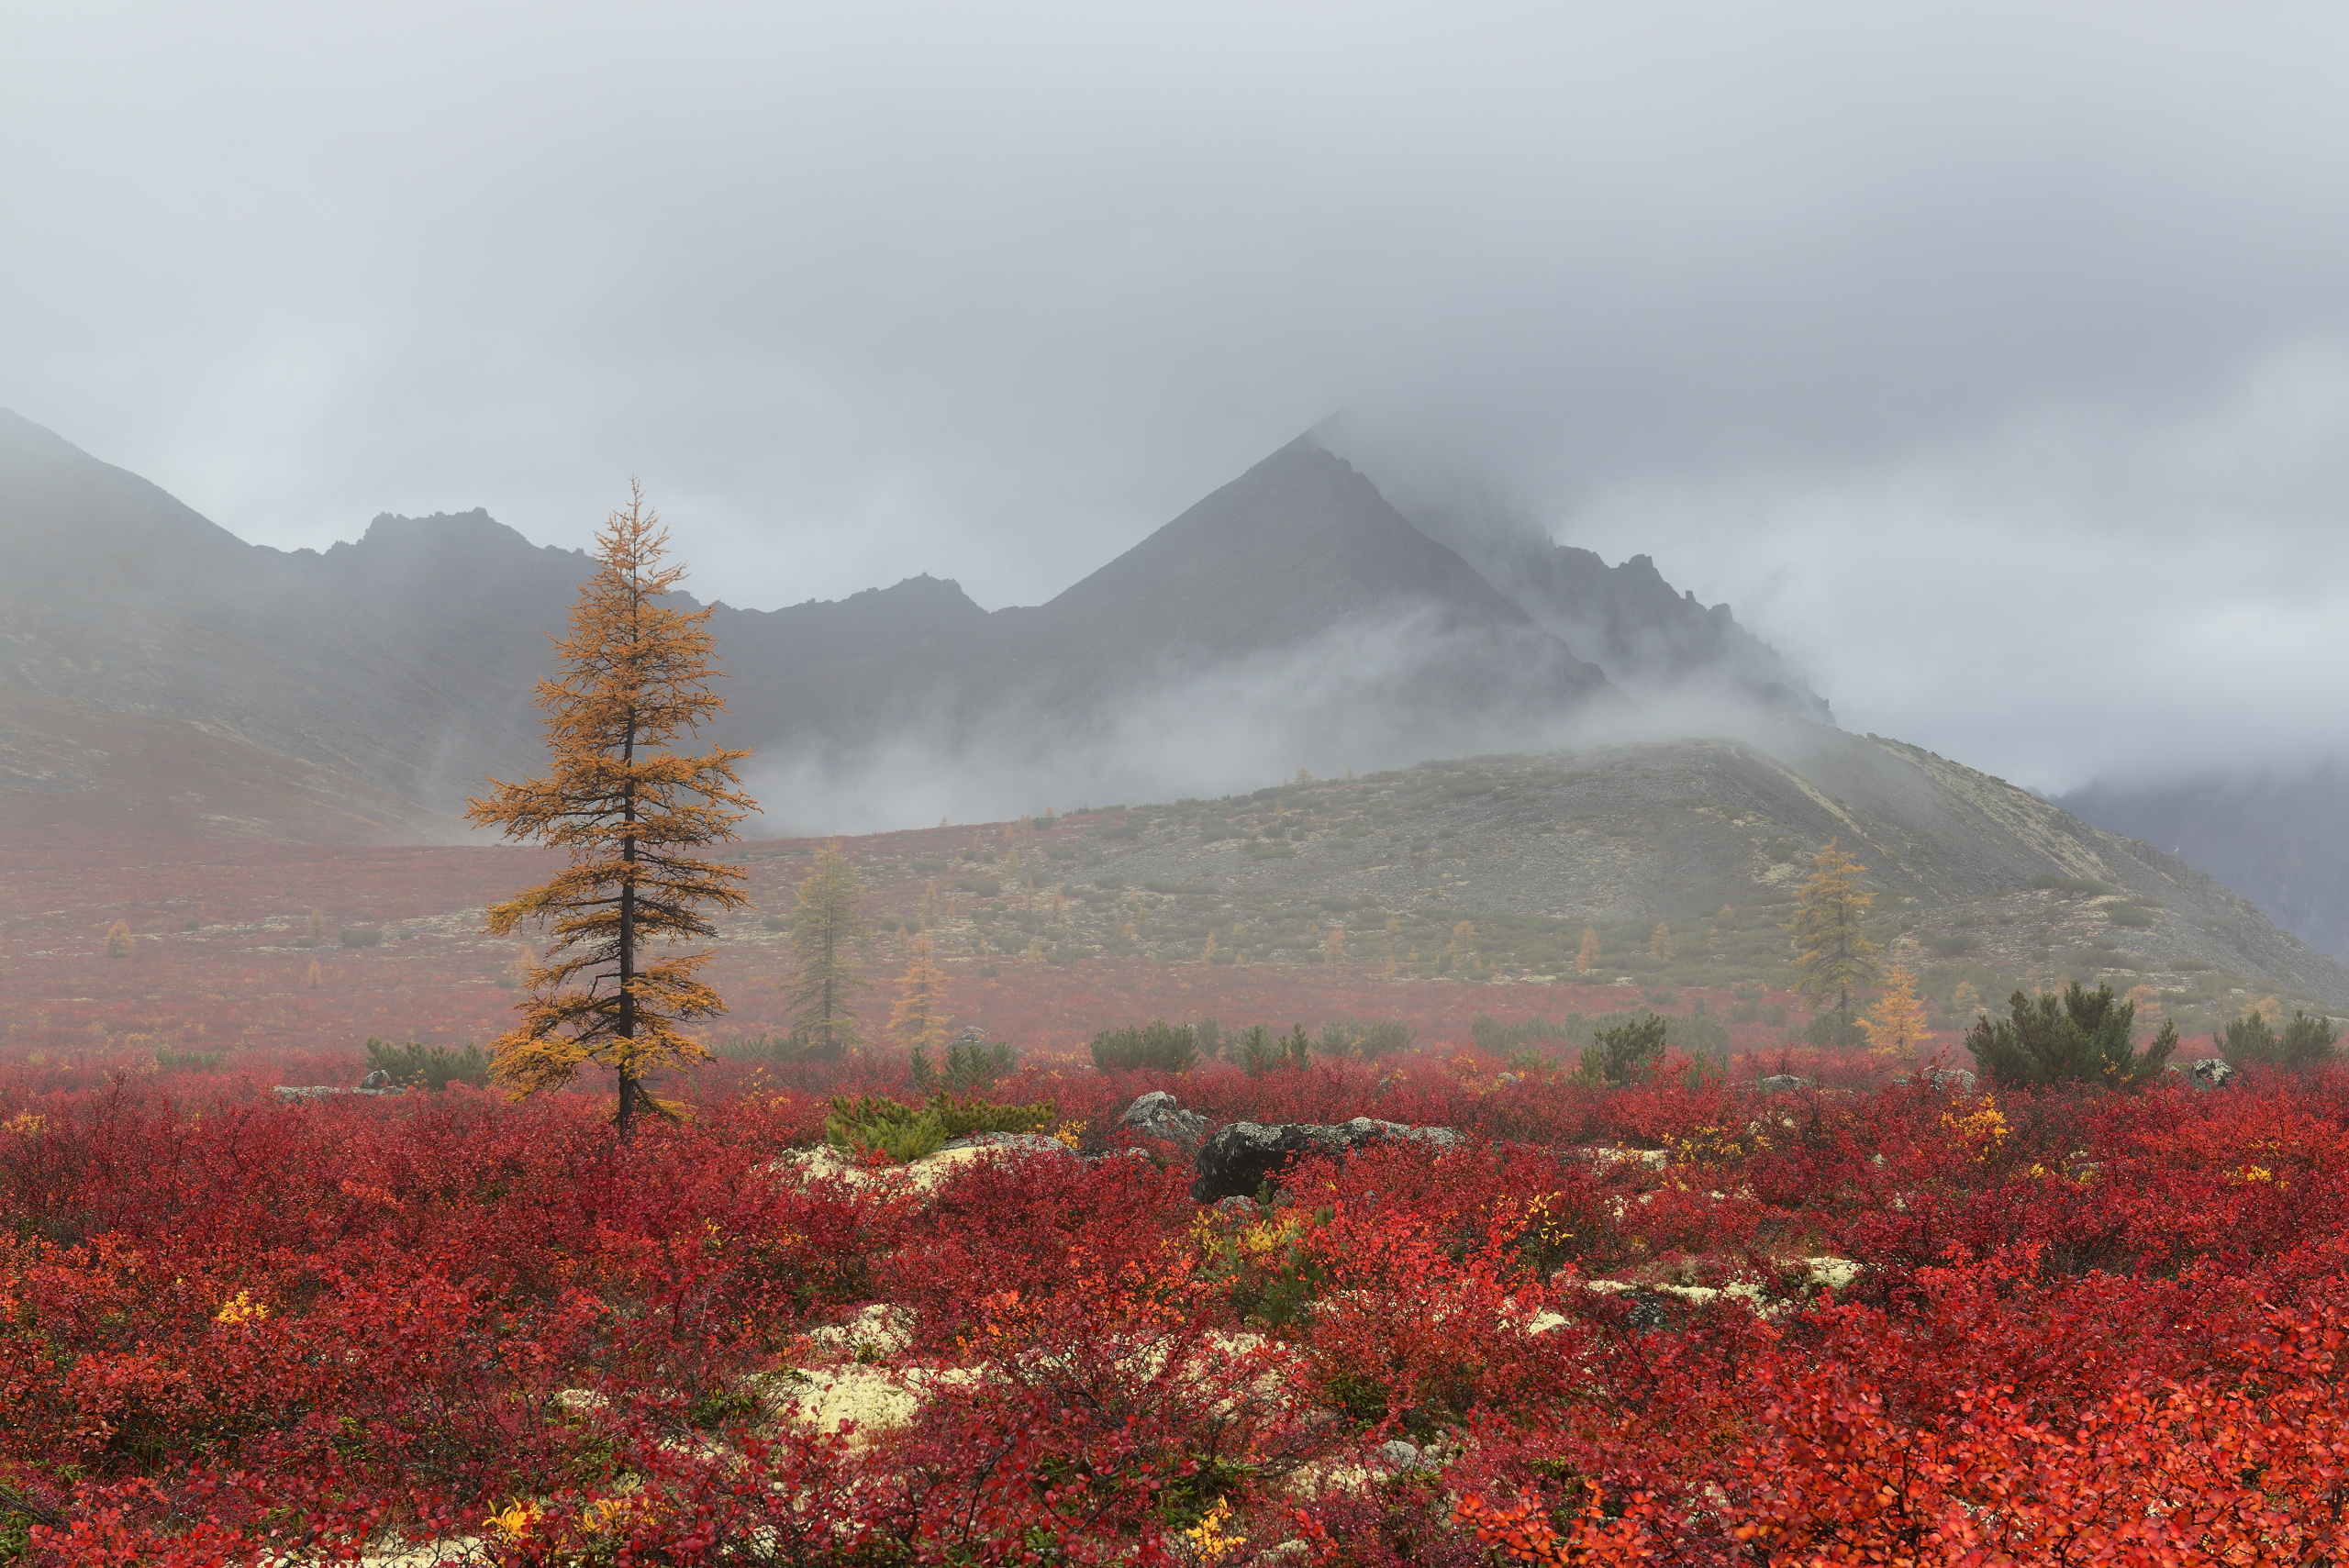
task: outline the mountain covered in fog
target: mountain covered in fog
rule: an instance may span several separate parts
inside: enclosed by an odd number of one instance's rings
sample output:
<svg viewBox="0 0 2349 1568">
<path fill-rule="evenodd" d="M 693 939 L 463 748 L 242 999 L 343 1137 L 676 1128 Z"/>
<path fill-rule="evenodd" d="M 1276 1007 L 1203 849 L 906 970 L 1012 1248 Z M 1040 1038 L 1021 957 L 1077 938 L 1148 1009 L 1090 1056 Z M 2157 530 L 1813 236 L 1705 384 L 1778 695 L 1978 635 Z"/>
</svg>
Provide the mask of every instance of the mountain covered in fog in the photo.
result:
<svg viewBox="0 0 2349 1568">
<path fill-rule="evenodd" d="M 1570 551 L 1549 575 L 1520 571 L 1504 587 L 1399 514 L 1361 473 L 1307 438 L 1283 448 L 1048 604 L 985 613 L 952 583 L 920 575 L 845 598 L 762 612 L 720 605 L 716 617 L 730 709 L 715 738 L 755 749 L 771 784 L 791 799 L 863 795 L 883 775 L 915 797 L 949 776 L 969 791 L 1026 788 L 1039 769 L 1076 793 L 1142 795 L 1299 767 L 1383 766 L 1436 753 L 1527 744 L 1623 695 L 1617 687 L 1713 674 L 1751 652 L 1724 608 L 1704 611 L 1674 594 L 1646 562 L 1591 571 Z M 484 512 L 375 519 L 359 540 L 292 553 L 245 544 L 142 478 L 102 462 L 28 420 L 0 413 L 0 524 L 19 569 L 0 583 L 0 704 L 109 716 L 110 723 L 194 723 L 220 744 L 243 745 L 445 814 L 488 777 L 529 770 L 540 755 L 531 692 L 590 563 L 583 552 L 535 546 Z M 35 746 L 10 765 L 56 794 L 80 775 Z M 1754 703 L 1812 711 L 1807 693 L 1747 684 Z"/>
<path fill-rule="evenodd" d="M 1475 526 L 1439 510 L 1416 517 L 1424 530 L 1453 546 L 1487 580 L 1542 627 L 1591 660 L 1632 700 L 1665 699 L 1722 709 L 1778 711 L 1823 723 L 1834 722 L 1830 703 L 1812 690 L 1776 651 L 1737 622 L 1729 604 L 1701 605 L 1692 592 L 1675 591 L 1646 554 L 1610 566 L 1594 551 L 1555 542 L 1535 528 Z"/>
<path fill-rule="evenodd" d="M 2330 763 L 2310 772 L 2139 785 L 2103 780 L 2057 798 L 2060 805 L 2102 828 L 2155 843 L 2209 872 L 2319 949 L 2349 962 L 2349 776 Z"/>
</svg>

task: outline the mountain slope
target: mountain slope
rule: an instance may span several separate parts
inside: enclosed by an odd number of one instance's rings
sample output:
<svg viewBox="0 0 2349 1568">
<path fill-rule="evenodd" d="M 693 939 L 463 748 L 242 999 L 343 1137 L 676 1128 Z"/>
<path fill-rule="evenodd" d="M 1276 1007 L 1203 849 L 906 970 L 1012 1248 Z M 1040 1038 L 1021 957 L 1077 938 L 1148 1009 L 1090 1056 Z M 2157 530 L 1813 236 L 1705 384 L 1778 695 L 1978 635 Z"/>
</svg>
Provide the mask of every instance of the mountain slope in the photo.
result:
<svg viewBox="0 0 2349 1568">
<path fill-rule="evenodd" d="M 1384 956 L 1386 921 L 1396 920 L 1397 958 L 1427 973 L 1457 941 L 1508 976 L 1570 975 L 1585 927 L 1602 927 L 1606 971 L 1651 984 L 1698 983 L 1751 962 L 1758 977 L 1785 984 L 1786 936 L 1778 924 L 1817 848 L 1833 839 L 1864 862 L 1883 940 L 1906 939 L 1943 999 L 1964 979 L 1985 999 L 2070 976 L 2147 990 L 2205 1028 L 2266 992 L 2349 1010 L 2349 969 L 2285 932 L 2209 875 L 2154 846 L 2102 830 L 2025 791 L 1912 746 L 1784 717 L 1753 722 L 1742 735 L 1436 762 L 1361 779 L 1286 785 L 1225 799 L 1134 808 L 1054 828 L 1019 874 L 1077 889 L 1079 913 L 1063 939 L 1082 948 L 1196 957 L 1212 930 L 1222 953 L 1308 960 L 1323 951 L 1333 927 L 1349 927 L 1352 957 Z M 1052 923 L 1017 919 L 1022 900 L 1007 893 L 997 919 L 1049 938 Z M 1678 936 L 1675 954 L 1659 960 L 1648 951 L 1658 921 Z M 1001 876 L 997 845 L 981 840 L 990 875 Z"/>
<path fill-rule="evenodd" d="M 2167 846 L 2254 901 L 2281 924 L 2333 957 L 2349 961 L 2349 775 L 2330 764 L 2302 775 L 2273 774 L 2247 779 L 2209 779 L 2165 785 L 2134 786 L 2105 780 L 2056 798 L 2059 805 L 2105 828 Z"/>
</svg>

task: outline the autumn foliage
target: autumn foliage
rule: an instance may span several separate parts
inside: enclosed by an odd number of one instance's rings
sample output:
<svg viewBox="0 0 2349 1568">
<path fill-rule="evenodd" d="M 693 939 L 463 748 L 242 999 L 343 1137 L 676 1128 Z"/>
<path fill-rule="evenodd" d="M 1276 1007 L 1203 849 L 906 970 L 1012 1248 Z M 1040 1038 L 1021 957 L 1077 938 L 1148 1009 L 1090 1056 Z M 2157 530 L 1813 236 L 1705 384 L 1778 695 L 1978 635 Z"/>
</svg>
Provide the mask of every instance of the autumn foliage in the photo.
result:
<svg viewBox="0 0 2349 1568">
<path fill-rule="evenodd" d="M 587 1062 L 612 1067 L 619 1084 L 616 1122 L 624 1137 L 632 1130 L 650 1074 L 707 1055 L 681 1025 L 724 1012 L 719 995 L 701 976 L 711 953 L 650 952 L 654 945 L 717 935 L 704 909 L 744 905 L 741 871 L 696 852 L 701 845 L 727 838 L 753 804 L 740 792 L 734 764 L 750 753 L 722 749 L 685 757 L 668 750 L 724 707 L 708 684 L 717 673 L 709 608 L 689 611 L 661 602 L 685 575 L 682 566 L 662 566 L 667 535 L 633 485 L 630 503 L 598 530 L 597 570 L 583 586 L 568 635 L 554 647 L 562 673 L 538 684 L 552 771 L 544 778 L 494 784 L 490 797 L 470 803 L 469 817 L 510 837 L 566 849 L 571 863 L 549 881 L 487 909 L 488 929 L 504 937 L 527 922 L 544 924 L 554 939 L 545 961 L 529 968 L 521 1020 L 494 1044 L 496 1078 L 522 1095 L 568 1084 Z"/>
<path fill-rule="evenodd" d="M 1235 1540 L 1325 1563 L 2316 1563 L 2349 1551 L 2349 1394 L 2341 1360 L 2349 1304 L 2349 1075 L 2252 1070 L 2230 1089 L 1751 1092 L 1665 1062 L 1637 1084 L 1595 1089 L 1453 1047 L 1275 1069 L 1103 1072 L 1040 1051 L 990 1091 L 1002 1103 L 1052 1102 L 1074 1150 L 981 1160 L 934 1190 L 794 1176 L 778 1162 L 819 1141 L 831 1095 L 909 1093 L 894 1059 L 797 1066 L 786 1084 L 722 1062 L 682 1087 L 693 1115 L 616 1144 L 587 1087 L 519 1101 L 469 1089 L 294 1104 L 212 1078 L 0 1075 L 0 1551 L 34 1564 L 248 1563 L 301 1549 L 327 1560 L 407 1539 L 506 1562 L 1207 1561 Z M 1174 1151 L 1118 1131 L 1123 1106 L 1159 1086 L 1216 1122 L 1382 1118 L 1461 1129 L 1456 1148 L 1397 1143 L 1292 1165 L 1275 1203 L 1201 1207 Z M 861 1376 L 908 1391 L 896 1415 L 842 1427 L 823 1401 Z M 875 1309 L 899 1325 L 889 1343 L 859 1337 Z"/>
</svg>

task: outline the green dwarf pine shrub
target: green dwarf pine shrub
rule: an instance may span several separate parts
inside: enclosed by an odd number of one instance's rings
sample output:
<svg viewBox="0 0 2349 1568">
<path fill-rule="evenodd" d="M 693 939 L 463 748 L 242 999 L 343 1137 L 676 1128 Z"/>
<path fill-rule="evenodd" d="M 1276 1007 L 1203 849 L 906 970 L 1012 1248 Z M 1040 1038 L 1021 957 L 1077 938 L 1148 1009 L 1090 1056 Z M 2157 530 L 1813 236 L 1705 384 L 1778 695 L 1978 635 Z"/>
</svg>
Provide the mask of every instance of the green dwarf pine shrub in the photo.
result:
<svg viewBox="0 0 2349 1568">
<path fill-rule="evenodd" d="M 2328 1018 L 2298 1009 L 2279 1035 L 2257 1011 L 2251 1011 L 2225 1025 L 2221 1048 L 2226 1061 L 2238 1068 L 2255 1063 L 2275 1065 L 2297 1072 L 2326 1064 L 2334 1057 L 2339 1032 Z"/>
<path fill-rule="evenodd" d="M 986 1133 L 1039 1131 L 1051 1127 L 1058 1112 L 1052 1102 L 1009 1106 L 994 1105 L 974 1095 L 956 1099 L 937 1093 L 919 1107 L 881 1096 L 835 1097 L 824 1126 L 828 1143 L 855 1154 L 878 1150 L 898 1163 L 909 1163 L 937 1151 L 950 1140 Z"/>
<path fill-rule="evenodd" d="M 1090 1049 L 1097 1070 L 1106 1072 L 1141 1069 L 1181 1073 L 1197 1062 L 1197 1040 L 1192 1027 L 1154 1020 L 1146 1025 L 1104 1030 L 1093 1039 Z"/>
<path fill-rule="evenodd" d="M 1651 1011 L 1640 1019 L 1593 1031 L 1591 1045 L 1580 1054 L 1574 1075 L 1575 1083 L 1594 1086 L 1619 1086 L 1644 1080 L 1664 1055 L 1668 1031 L 1667 1020 Z"/>
<path fill-rule="evenodd" d="M 967 1094 L 986 1089 L 1013 1067 L 1013 1050 L 1007 1042 L 956 1041 L 949 1044 L 942 1069 L 931 1063 L 926 1049 L 918 1043 L 909 1053 L 908 1067 L 917 1090 L 926 1097 L 939 1094 Z"/>
<path fill-rule="evenodd" d="M 479 1086 L 487 1084 L 490 1067 L 489 1058 L 477 1044 L 469 1044 L 458 1051 L 412 1041 L 401 1046 L 372 1036 L 365 1042 L 371 1071 L 383 1070 L 395 1085 L 440 1091 L 454 1081 Z"/>
<path fill-rule="evenodd" d="M 2099 1084 L 2119 1088 L 2138 1088 L 2156 1079 L 2179 1042 L 2176 1023 L 2168 1019 L 2142 1052 L 2132 1043 L 2133 1004 L 2118 999 L 2108 984 L 2090 993 L 2075 980 L 2060 996 L 2044 993 L 2032 999 L 2018 989 L 2009 997 L 2010 1018 L 2002 1021 L 1981 1018 L 1965 1040 L 1979 1071 L 1999 1088 L 2062 1084 Z"/>
</svg>

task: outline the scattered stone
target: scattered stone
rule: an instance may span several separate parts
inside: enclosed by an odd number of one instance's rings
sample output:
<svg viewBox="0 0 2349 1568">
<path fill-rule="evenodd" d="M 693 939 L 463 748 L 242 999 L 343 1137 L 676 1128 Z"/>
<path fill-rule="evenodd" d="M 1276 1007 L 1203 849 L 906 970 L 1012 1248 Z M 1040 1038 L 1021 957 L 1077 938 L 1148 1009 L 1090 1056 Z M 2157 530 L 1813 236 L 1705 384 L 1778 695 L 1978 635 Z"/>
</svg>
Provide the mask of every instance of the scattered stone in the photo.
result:
<svg viewBox="0 0 2349 1568">
<path fill-rule="evenodd" d="M 1641 1150 L 1609 1146 L 1586 1146 L 1569 1151 L 1570 1156 L 1583 1160 L 1602 1170 L 1617 1164 L 1634 1163 L 1659 1169 L 1667 1165 L 1669 1161 L 1668 1151 L 1661 1150 Z"/>
<path fill-rule="evenodd" d="M 1922 1083 L 1925 1086 L 1937 1089 L 1951 1089 L 1962 1095 L 1970 1095 L 1975 1090 L 1977 1075 L 1967 1070 L 1935 1067 L 1916 1075 L 1913 1081 Z M 1890 1081 L 1897 1084 L 1905 1084 L 1912 1081 L 1910 1074 L 1897 1073 Z"/>
<path fill-rule="evenodd" d="M 1231 1195 L 1217 1200 L 1212 1207 L 1218 1212 L 1232 1218 L 1244 1218 L 1252 1217 L 1257 1209 L 1252 1197 Z"/>
<path fill-rule="evenodd" d="M 279 1085 L 273 1087 L 272 1093 L 282 1102 L 299 1101 L 345 1095 L 384 1096 L 399 1095 L 405 1092 L 397 1088 L 365 1087 L 351 1088 L 324 1085 L 295 1086 Z"/>
<path fill-rule="evenodd" d="M 1762 1093 L 1772 1094 L 1795 1092 L 1810 1086 L 1812 1080 L 1795 1074 L 1774 1074 L 1755 1081 L 1752 1086 Z"/>
<path fill-rule="evenodd" d="M 942 1145 L 937 1152 L 941 1154 L 959 1150 L 990 1148 L 1010 1152 L 1047 1153 L 1066 1155 L 1074 1152 L 1064 1142 L 1048 1134 L 1030 1132 L 985 1132 L 952 1140 Z"/>
<path fill-rule="evenodd" d="M 848 1153 L 827 1143 L 786 1154 L 767 1166 L 770 1173 L 794 1178 L 802 1184 L 819 1180 L 839 1180 L 852 1188 L 903 1191 L 925 1196 L 946 1184 L 965 1166 L 981 1159 L 1043 1153 L 1072 1154 L 1064 1144 L 1045 1135 L 996 1133 L 957 1140 L 911 1163 L 866 1167 Z"/>
<path fill-rule="evenodd" d="M 1397 1140 L 1419 1141 L 1447 1149 L 1459 1141 L 1459 1134 L 1449 1127 L 1412 1127 L 1359 1117 L 1339 1125 L 1284 1124 L 1274 1127 L 1241 1121 L 1225 1126 L 1198 1148 L 1196 1176 L 1190 1191 L 1195 1200 L 1205 1203 L 1230 1196 L 1252 1196 L 1268 1177 L 1303 1152 L 1315 1151 L 1341 1154 L 1369 1143 Z"/>
<path fill-rule="evenodd" d="M 2173 1064 L 2165 1071 L 2171 1073 L 2181 1073 L 2198 1089 L 2215 1089 L 2228 1084 L 2236 1074 L 2231 1063 L 2221 1058 L 2205 1058 L 2194 1061 L 2183 1070 Z"/>
<path fill-rule="evenodd" d="M 1166 1091 L 1156 1091 L 1141 1095 L 1128 1107 L 1118 1123 L 1146 1137 L 1174 1143 L 1187 1151 L 1196 1151 L 1208 1136 L 1209 1125 L 1207 1118 L 1197 1112 L 1182 1109 L 1175 1095 Z"/>
<path fill-rule="evenodd" d="M 1398 1439 L 1387 1440 L 1375 1451 L 1376 1457 L 1395 1472 L 1406 1471 L 1418 1467 L 1421 1460 L 1420 1449 L 1410 1442 Z"/>
<path fill-rule="evenodd" d="M 1504 1085 L 1513 1085 L 1522 1082 L 1520 1075 L 1514 1073 L 1503 1073 L 1497 1076 L 1493 1086 L 1497 1089 Z"/>
</svg>

